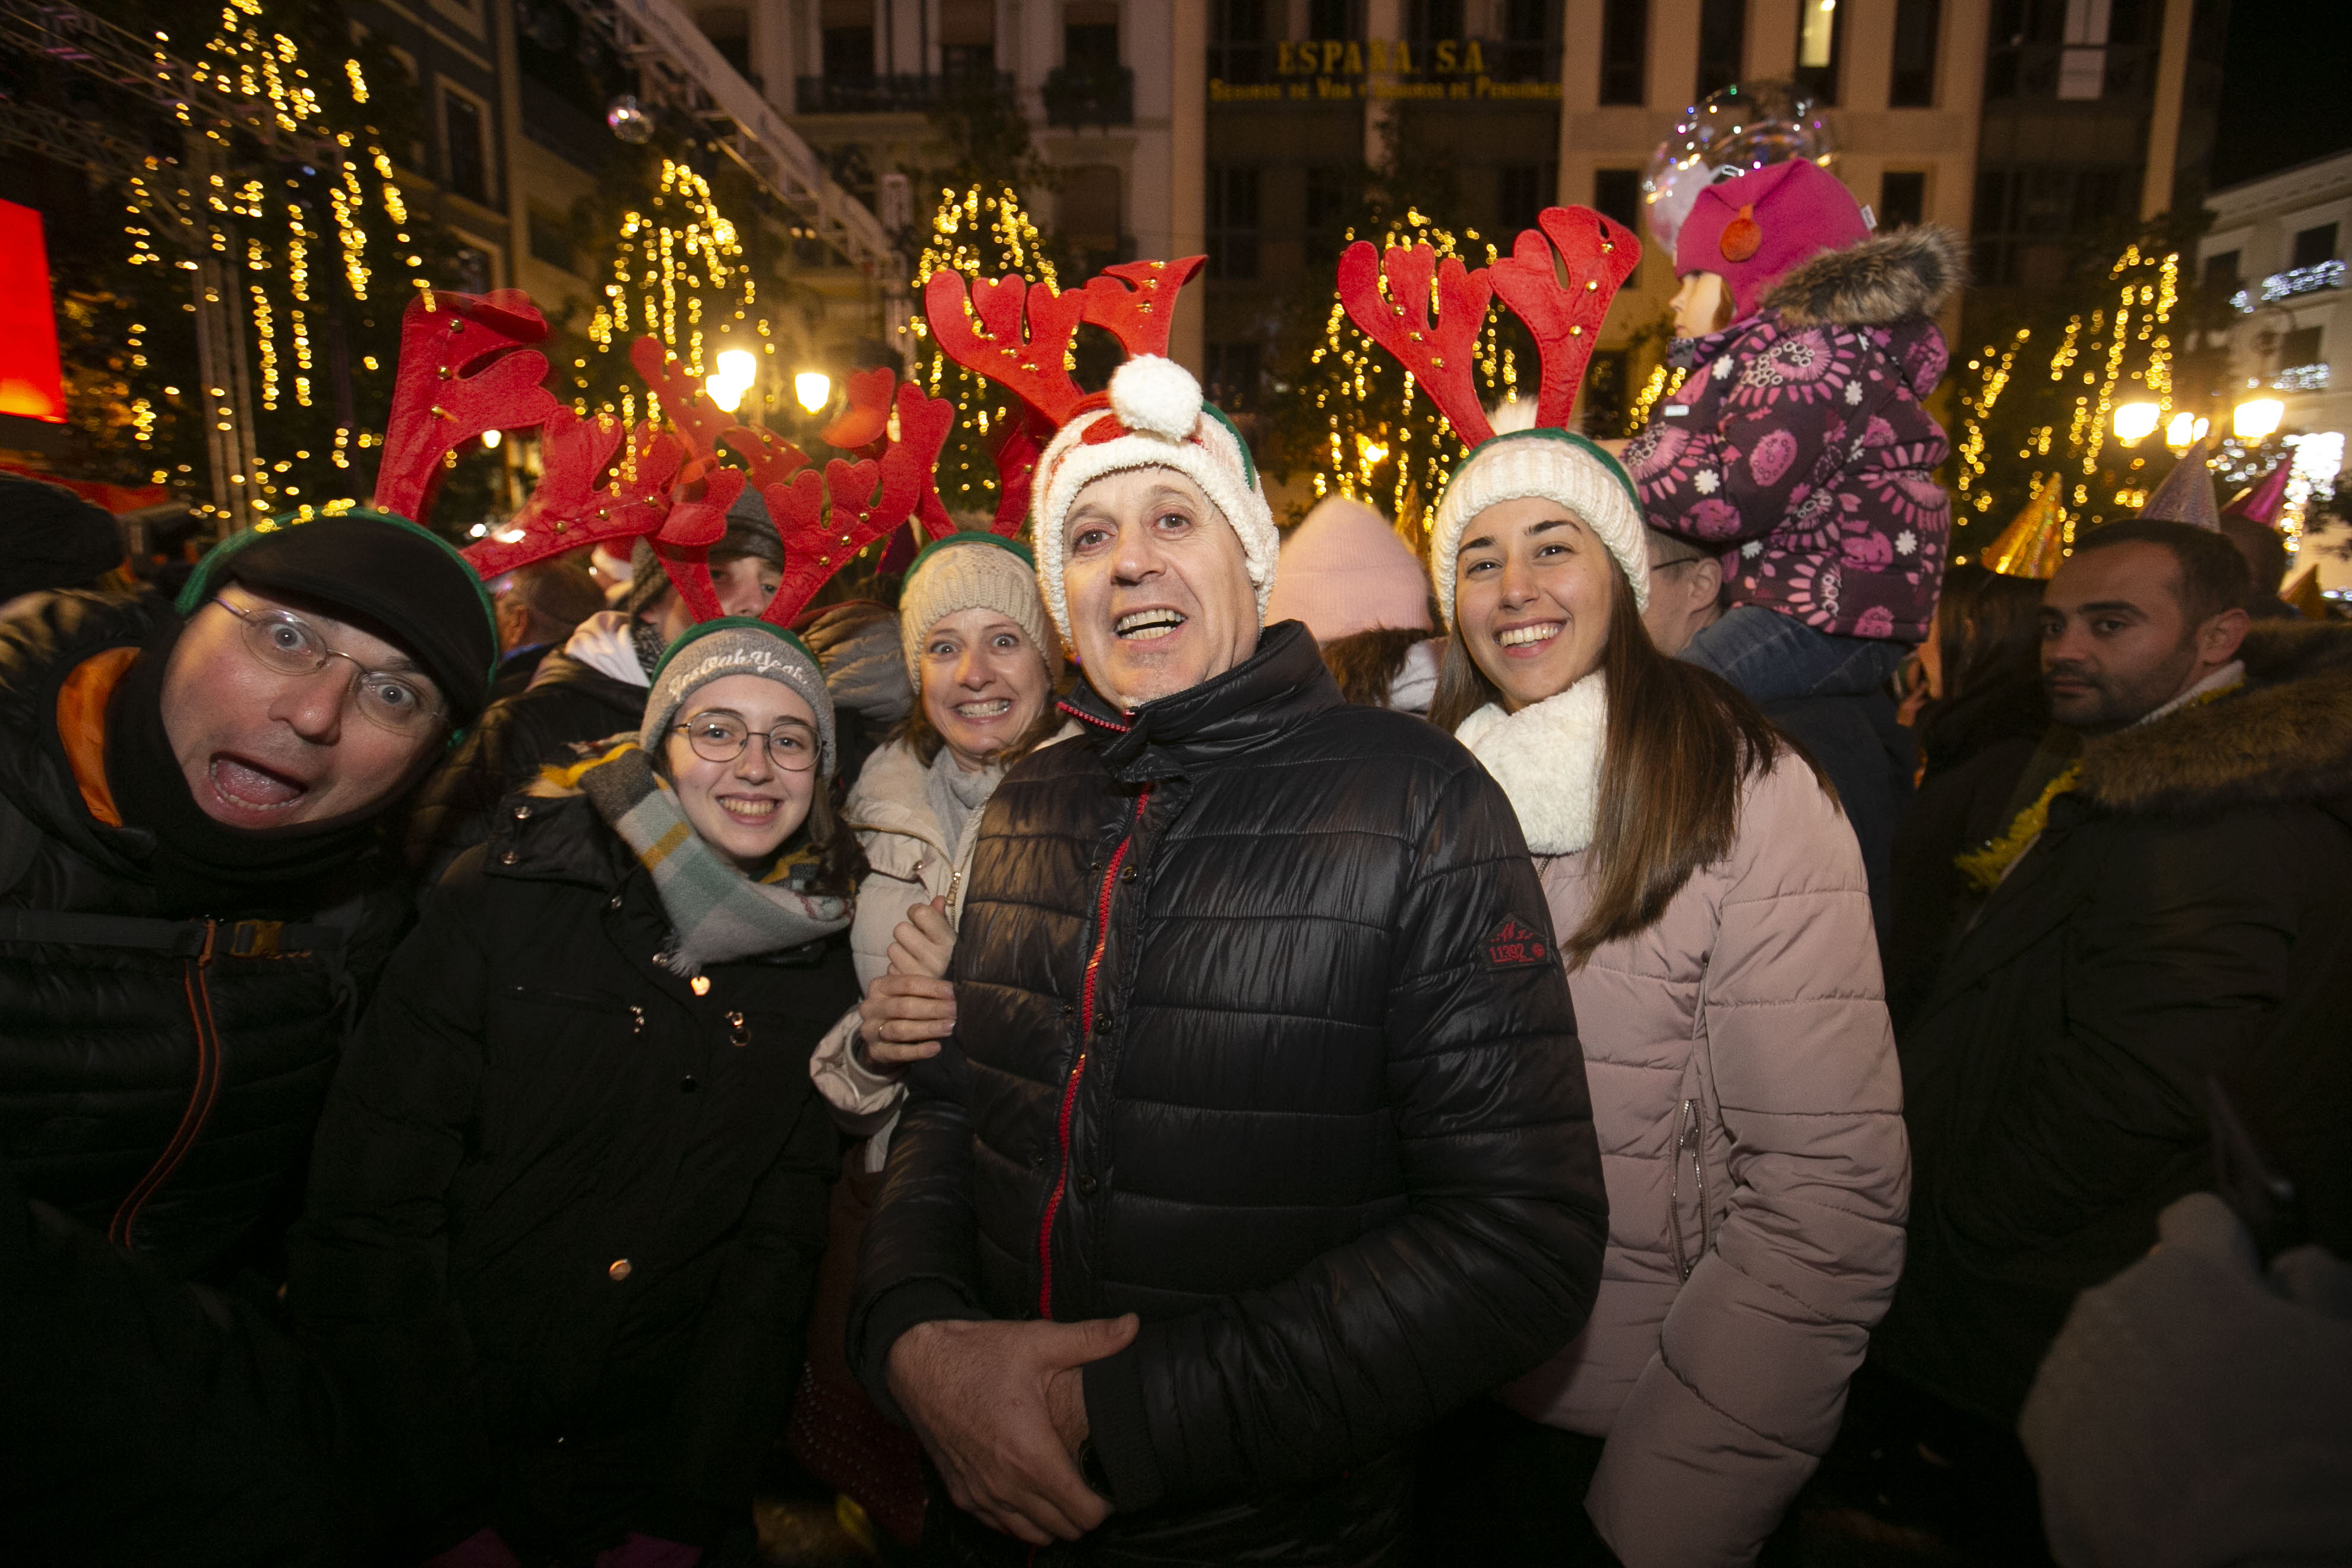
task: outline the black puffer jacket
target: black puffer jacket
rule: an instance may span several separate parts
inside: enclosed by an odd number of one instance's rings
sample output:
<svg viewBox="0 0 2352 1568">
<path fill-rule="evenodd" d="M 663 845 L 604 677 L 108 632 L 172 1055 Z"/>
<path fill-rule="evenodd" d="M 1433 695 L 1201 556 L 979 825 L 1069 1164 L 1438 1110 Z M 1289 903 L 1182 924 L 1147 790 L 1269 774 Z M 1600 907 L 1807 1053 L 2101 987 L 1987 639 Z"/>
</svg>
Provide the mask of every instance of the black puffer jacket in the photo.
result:
<svg viewBox="0 0 2352 1568">
<path fill-rule="evenodd" d="M 406 919 L 407 900 L 377 863 L 320 894 L 318 910 L 220 905 L 207 957 L 205 923 L 161 921 L 146 864 L 152 836 L 92 816 L 58 734 L 58 694 L 68 677 L 97 657 L 142 647 L 173 612 L 163 601 L 63 593 L 33 602 L 0 622 L 0 1147 L 28 1197 L 48 1203 L 185 1278 L 222 1278 L 247 1263 L 268 1266 L 277 1235 L 293 1215 L 317 1114 L 366 983 L 381 965 Z M 60 924 L 59 915 L 108 918 L 93 927 Z M 238 923 L 262 912 L 292 924 Z"/>
<path fill-rule="evenodd" d="M 1508 801 L 1465 751 L 1413 716 L 1344 705 L 1304 627 L 1286 621 L 1237 669 L 1123 719 L 1084 689 L 1070 704 L 1092 737 L 1041 751 L 1012 771 L 987 808 L 955 962 L 957 1039 L 914 1085 L 867 1237 L 851 1331 L 853 1363 L 878 1393 L 894 1339 L 930 1319 L 1143 1316 L 1139 1341 L 1084 1374 L 1091 1436 L 1119 1510 L 1080 1551 L 1090 1562 L 1376 1562 L 1391 1550 L 1403 1489 L 1399 1446 L 1445 1409 L 1536 1364 L 1577 1334 L 1595 1293 L 1607 1211 L 1572 1011 L 1540 890 Z"/>
<path fill-rule="evenodd" d="M 838 1137 L 807 1071 L 814 1043 L 858 997 L 845 938 L 710 968 L 703 993 L 653 963 L 670 930 L 650 877 L 583 797 L 509 802 L 488 843 L 465 856 L 425 904 L 335 1081 L 320 1137 L 307 1213 L 292 1244 L 288 1308 L 341 1383 L 360 1472 L 375 1487 L 384 1535 L 425 1556 L 492 1523 L 519 1549 L 592 1555 L 629 1530 L 708 1545 L 748 1520 L 752 1481 L 789 1411 L 837 1159 Z"/>
<path fill-rule="evenodd" d="M 2297 1184 L 2312 1239 L 2352 1255 L 2352 1053 L 2345 1047 L 2352 994 L 2352 639 L 2347 628 L 2259 621 L 2242 647 L 2248 678 L 2241 690 L 2084 743 L 2078 781 L 2051 802 L 2046 828 L 1985 902 L 1899 1041 L 1915 1173 L 1906 1268 L 1871 1357 L 1959 1406 L 2010 1426 L 2077 1291 L 2109 1279 L 2155 1245 L 2159 1210 L 2216 1180 L 2208 1117 L 2208 1075 L 2222 1079 L 2270 1160 Z"/>
<path fill-rule="evenodd" d="M 535 780 L 542 765 L 580 761 L 581 749 L 617 733 L 635 733 L 641 722 L 649 686 L 617 680 L 559 649 L 546 656 L 528 689 L 491 703 L 464 742 L 422 786 L 410 818 L 407 840 L 410 863 L 428 877 L 437 877 L 467 848 L 488 837 L 502 798 Z"/>
</svg>

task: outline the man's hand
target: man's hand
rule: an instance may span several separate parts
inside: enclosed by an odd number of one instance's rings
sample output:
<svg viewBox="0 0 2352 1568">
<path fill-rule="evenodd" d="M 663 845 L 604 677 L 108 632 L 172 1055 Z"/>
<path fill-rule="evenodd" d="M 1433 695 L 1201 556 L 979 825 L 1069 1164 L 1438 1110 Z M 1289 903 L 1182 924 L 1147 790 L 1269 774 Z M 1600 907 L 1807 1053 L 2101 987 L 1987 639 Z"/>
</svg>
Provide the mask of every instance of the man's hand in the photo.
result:
<svg viewBox="0 0 2352 1568">
<path fill-rule="evenodd" d="M 860 1040 L 874 1069 L 887 1072 L 937 1055 L 955 1026 L 956 1009 L 953 985 L 943 979 L 891 973 L 876 978 L 860 1005 Z"/>
<path fill-rule="evenodd" d="M 887 955 L 889 973 L 945 978 L 957 936 L 946 915 L 947 900 L 943 896 L 908 907 L 907 920 L 896 926 Z"/>
<path fill-rule="evenodd" d="M 1139 1319 L 1129 1316 L 1069 1323 L 937 1321 L 910 1329 L 891 1346 L 887 1365 L 889 1388 L 939 1469 L 956 1505 L 994 1529 L 1036 1546 L 1076 1539 L 1108 1518 L 1111 1504 L 1087 1486 L 1072 1457 L 1087 1432 L 1078 1368 L 1126 1348 L 1139 1331 Z"/>
</svg>

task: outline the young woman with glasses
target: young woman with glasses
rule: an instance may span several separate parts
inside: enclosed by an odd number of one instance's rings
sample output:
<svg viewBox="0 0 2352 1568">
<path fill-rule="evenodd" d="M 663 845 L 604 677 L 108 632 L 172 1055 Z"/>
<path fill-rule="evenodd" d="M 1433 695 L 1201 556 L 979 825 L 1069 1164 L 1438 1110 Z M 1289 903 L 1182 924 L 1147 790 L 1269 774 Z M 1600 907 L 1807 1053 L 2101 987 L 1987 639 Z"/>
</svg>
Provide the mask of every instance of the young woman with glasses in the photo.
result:
<svg viewBox="0 0 2352 1568">
<path fill-rule="evenodd" d="M 340 1071 L 320 1133 L 307 1215 L 295 1242 L 289 1306 L 339 1374 L 371 1531 L 394 1561 L 457 1565 L 595 1562 L 608 1568 L 679 1568 L 730 1547 L 750 1552 L 751 1486 L 792 1406 L 839 1139 L 809 1074 L 812 1046 L 857 999 L 845 934 L 856 848 L 826 804 L 835 757 L 835 715 L 816 663 L 794 637 L 766 622 L 729 617 L 689 631 L 661 662 L 636 739 L 507 800 L 491 839 L 459 860 L 427 902 Z"/>
</svg>

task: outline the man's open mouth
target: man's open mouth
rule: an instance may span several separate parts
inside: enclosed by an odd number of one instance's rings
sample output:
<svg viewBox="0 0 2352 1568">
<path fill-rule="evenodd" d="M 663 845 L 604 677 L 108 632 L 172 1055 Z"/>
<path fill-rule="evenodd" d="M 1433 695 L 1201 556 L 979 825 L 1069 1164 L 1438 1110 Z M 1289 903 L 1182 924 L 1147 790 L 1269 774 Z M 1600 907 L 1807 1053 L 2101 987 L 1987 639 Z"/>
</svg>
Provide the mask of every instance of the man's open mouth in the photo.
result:
<svg viewBox="0 0 2352 1568">
<path fill-rule="evenodd" d="M 1123 640 L 1153 640 L 1170 635 L 1186 623 L 1186 616 L 1173 609 L 1159 608 L 1138 611 L 1119 617 L 1115 624 L 1115 634 Z"/>
<path fill-rule="evenodd" d="M 956 705 L 953 710 L 959 716 L 970 720 L 980 720 L 1001 716 L 1009 711 L 1012 705 L 1010 699 L 996 699 L 972 701 Z"/>
<path fill-rule="evenodd" d="M 1500 647 L 1509 647 L 1535 645 L 1549 641 L 1562 631 L 1564 624 L 1559 621 L 1510 628 L 1497 633 L 1496 641 Z"/>
<path fill-rule="evenodd" d="M 221 752 L 214 756 L 209 766 L 209 779 L 216 794 L 227 803 L 245 809 L 267 811 L 289 807 L 309 793 L 309 784 L 243 758 Z"/>
</svg>

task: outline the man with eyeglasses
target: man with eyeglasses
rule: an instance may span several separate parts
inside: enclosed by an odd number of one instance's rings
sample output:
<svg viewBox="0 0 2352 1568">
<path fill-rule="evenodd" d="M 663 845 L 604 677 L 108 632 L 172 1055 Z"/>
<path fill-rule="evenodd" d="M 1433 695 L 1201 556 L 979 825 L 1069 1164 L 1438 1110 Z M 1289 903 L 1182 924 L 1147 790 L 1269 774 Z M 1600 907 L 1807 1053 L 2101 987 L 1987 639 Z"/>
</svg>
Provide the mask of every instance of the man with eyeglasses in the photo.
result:
<svg viewBox="0 0 2352 1568">
<path fill-rule="evenodd" d="M 272 1321 L 283 1230 L 298 1212 L 313 1130 L 344 1037 L 408 915 L 407 889 L 385 845 L 384 819 L 482 710 L 498 650 L 490 606 L 474 573 L 451 547 L 404 521 L 359 511 L 248 530 L 208 554 L 177 602 L 65 592 L 21 602 L 0 624 L 0 1517 L 28 1560 L 120 1560 L 93 1547 L 157 1539 L 132 1555 L 187 1561 L 190 1518 L 244 1537 L 253 1560 L 301 1560 L 289 1542 L 324 1535 L 323 1446 L 310 1440 L 328 1404 Z"/>
</svg>

